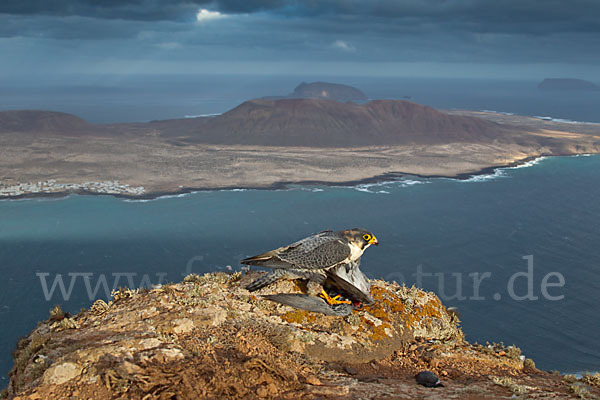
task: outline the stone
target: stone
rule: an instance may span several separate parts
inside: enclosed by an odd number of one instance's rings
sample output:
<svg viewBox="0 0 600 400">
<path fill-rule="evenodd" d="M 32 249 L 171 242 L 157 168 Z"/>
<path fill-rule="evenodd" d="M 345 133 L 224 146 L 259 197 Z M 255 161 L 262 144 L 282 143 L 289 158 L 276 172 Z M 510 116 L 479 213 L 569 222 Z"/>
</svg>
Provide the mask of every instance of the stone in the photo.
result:
<svg viewBox="0 0 600 400">
<path fill-rule="evenodd" d="M 45 371 L 42 379 L 45 384 L 54 384 L 58 385 L 66 382 L 80 375 L 83 369 L 78 365 L 74 363 L 70 362 L 64 362 L 64 363 L 52 366 Z"/>
</svg>

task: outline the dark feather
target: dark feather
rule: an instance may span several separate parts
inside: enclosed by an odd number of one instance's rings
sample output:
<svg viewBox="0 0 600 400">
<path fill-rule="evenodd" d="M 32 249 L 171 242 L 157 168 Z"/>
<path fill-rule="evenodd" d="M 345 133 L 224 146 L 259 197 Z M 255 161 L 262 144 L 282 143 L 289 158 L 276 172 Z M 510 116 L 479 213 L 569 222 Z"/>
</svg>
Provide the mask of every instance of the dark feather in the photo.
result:
<svg viewBox="0 0 600 400">
<path fill-rule="evenodd" d="M 277 294 L 273 295 L 266 295 L 261 297 L 282 304 L 296 308 L 309 311 L 322 313 L 323 314 L 333 316 L 343 316 L 350 315 L 354 307 L 350 304 L 338 304 L 331 306 L 329 305 L 321 298 L 304 294 Z"/>
</svg>

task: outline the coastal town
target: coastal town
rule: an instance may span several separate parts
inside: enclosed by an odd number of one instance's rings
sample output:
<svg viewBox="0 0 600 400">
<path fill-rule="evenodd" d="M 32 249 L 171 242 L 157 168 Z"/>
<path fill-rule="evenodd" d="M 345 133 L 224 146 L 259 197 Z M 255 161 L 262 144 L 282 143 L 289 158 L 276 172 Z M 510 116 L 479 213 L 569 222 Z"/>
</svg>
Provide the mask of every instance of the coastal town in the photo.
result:
<svg viewBox="0 0 600 400">
<path fill-rule="evenodd" d="M 133 187 L 127 184 L 122 184 L 116 180 L 112 181 L 73 183 L 57 183 L 54 179 L 33 183 L 28 183 L 6 184 L 0 181 L 0 198 L 17 197 L 35 194 L 70 193 L 71 192 L 84 192 L 98 194 L 103 194 L 137 196 L 144 194 L 145 190 L 143 186 Z"/>
</svg>

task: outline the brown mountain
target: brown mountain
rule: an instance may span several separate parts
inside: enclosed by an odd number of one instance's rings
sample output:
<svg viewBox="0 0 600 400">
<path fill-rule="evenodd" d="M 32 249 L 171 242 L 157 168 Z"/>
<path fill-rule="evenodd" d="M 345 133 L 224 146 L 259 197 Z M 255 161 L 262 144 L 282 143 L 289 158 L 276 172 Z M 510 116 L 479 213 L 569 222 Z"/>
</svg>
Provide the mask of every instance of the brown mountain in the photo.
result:
<svg viewBox="0 0 600 400">
<path fill-rule="evenodd" d="M 121 124 L 95 125 L 70 114 L 55 112 L 26 110 L 0 112 L 0 133 L 19 132 L 40 135 L 80 136 L 85 135 L 118 136 L 158 135 L 194 143 L 275 146 L 351 147 L 378 145 L 413 144 L 434 144 L 458 142 L 490 142 L 506 131 L 500 125 L 473 117 L 446 114 L 429 107 L 406 101 L 394 100 L 376 100 L 364 104 L 346 103 L 321 99 L 283 99 L 277 100 L 258 99 L 247 101 L 220 116 Z"/>
<path fill-rule="evenodd" d="M 33 110 L 16 110 L 12 111 L 0 111 L 0 133 L 28 133 L 44 135 L 59 135 L 74 136 L 96 134 L 101 133 L 101 128 L 73 115 L 60 112 Z"/>
<path fill-rule="evenodd" d="M 375 100 L 362 105 L 319 99 L 286 99 L 274 100 L 258 99 L 245 102 L 237 107 L 217 117 L 156 122 L 154 126 L 164 136 L 184 136 L 186 140 L 199 143 L 293 146 L 337 147 L 402 144 L 432 144 L 456 142 L 476 142 L 491 141 L 503 132 L 499 125 L 473 117 L 449 115 L 428 107 L 406 101 L 394 100 Z"/>
</svg>

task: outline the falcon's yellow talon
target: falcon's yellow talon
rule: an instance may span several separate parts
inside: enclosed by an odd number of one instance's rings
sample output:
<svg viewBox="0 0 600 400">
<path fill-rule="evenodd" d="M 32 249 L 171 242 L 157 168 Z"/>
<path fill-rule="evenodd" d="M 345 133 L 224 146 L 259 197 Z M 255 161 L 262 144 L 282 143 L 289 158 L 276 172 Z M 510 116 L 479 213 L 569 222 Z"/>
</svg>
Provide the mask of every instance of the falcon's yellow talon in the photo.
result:
<svg viewBox="0 0 600 400">
<path fill-rule="evenodd" d="M 341 295 L 337 295 L 332 298 L 324 291 L 326 290 L 322 290 L 319 296 L 323 298 L 329 305 L 342 304 L 352 304 L 350 301 L 340 300 L 337 299 L 341 297 Z"/>
</svg>

